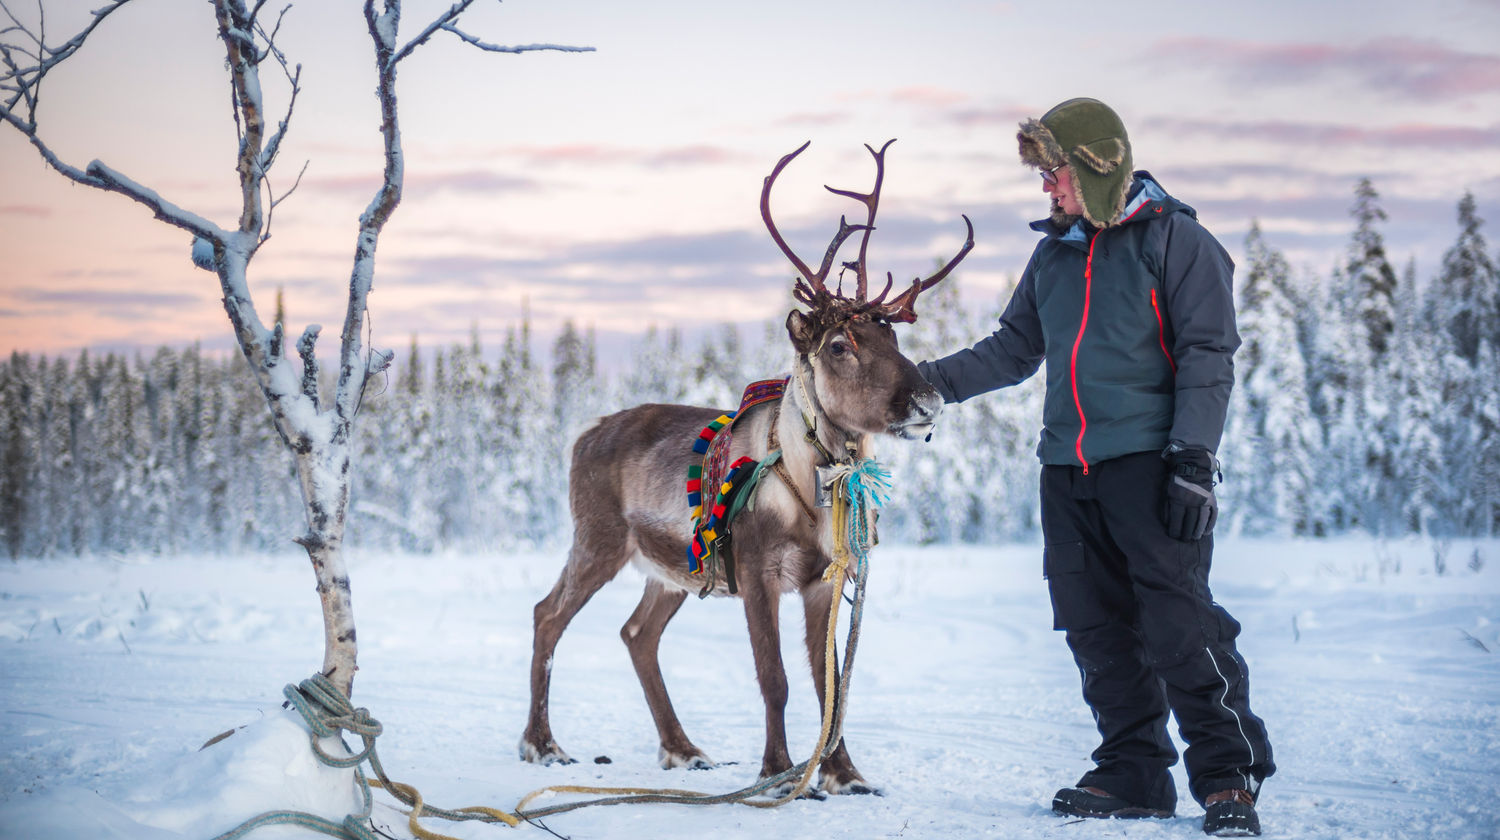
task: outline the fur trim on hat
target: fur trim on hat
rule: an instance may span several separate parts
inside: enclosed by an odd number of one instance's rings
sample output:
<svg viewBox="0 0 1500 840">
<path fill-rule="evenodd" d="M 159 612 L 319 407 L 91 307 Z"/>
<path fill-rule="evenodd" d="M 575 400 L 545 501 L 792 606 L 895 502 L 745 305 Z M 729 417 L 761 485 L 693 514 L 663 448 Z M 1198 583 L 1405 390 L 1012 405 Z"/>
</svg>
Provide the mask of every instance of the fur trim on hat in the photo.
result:
<svg viewBox="0 0 1500 840">
<path fill-rule="evenodd" d="M 1104 220 L 1095 219 L 1087 208 L 1087 203 L 1083 205 L 1084 217 L 1092 224 L 1101 229 L 1107 228 L 1120 222 L 1127 202 L 1126 200 L 1129 190 L 1131 179 L 1127 177 L 1122 189 L 1115 191 L 1115 200 L 1108 219 Z"/>
<path fill-rule="evenodd" d="M 1129 187 L 1133 162 L 1127 133 L 1117 114 L 1105 104 L 1094 99 L 1080 97 L 1061 102 L 1041 117 L 1023 122 L 1017 135 L 1022 163 L 1040 169 L 1052 169 L 1065 163 L 1070 167 L 1075 194 L 1083 208 L 1083 218 L 1096 227 L 1105 228 L 1119 221 Z"/>
<path fill-rule="evenodd" d="M 1075 146 L 1071 153 L 1074 159 L 1084 164 L 1097 173 L 1102 175 L 1111 173 L 1123 162 L 1126 150 L 1125 144 L 1117 138 L 1110 137 L 1089 144 Z"/>
<path fill-rule="evenodd" d="M 1051 169 L 1068 162 L 1061 147 L 1051 132 L 1038 119 L 1029 119 L 1020 125 L 1020 129 L 1017 134 L 1020 158 L 1023 163 L 1040 169 Z"/>
</svg>

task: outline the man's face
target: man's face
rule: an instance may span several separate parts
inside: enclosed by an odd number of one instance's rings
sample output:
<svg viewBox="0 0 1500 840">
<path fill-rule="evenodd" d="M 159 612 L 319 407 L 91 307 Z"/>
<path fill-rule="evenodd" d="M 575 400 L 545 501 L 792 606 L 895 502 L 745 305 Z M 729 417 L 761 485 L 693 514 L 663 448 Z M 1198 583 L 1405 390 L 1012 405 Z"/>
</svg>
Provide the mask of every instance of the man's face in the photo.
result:
<svg viewBox="0 0 1500 840">
<path fill-rule="evenodd" d="M 1055 169 L 1043 172 L 1043 191 L 1051 196 L 1053 214 L 1059 213 L 1069 216 L 1082 216 L 1083 209 L 1079 199 L 1070 167 L 1066 164 Z M 1049 171 L 1052 176 L 1049 180 L 1046 176 Z"/>
</svg>

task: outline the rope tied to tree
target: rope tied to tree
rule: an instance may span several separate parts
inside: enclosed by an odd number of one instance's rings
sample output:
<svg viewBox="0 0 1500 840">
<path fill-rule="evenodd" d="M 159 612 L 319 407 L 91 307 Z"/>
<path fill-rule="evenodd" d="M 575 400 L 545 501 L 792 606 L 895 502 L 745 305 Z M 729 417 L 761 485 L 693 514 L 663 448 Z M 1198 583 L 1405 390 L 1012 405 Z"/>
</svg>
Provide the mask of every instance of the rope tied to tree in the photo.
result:
<svg viewBox="0 0 1500 840">
<path fill-rule="evenodd" d="M 267 812 L 252 818 L 213 840 L 237 840 L 257 828 L 279 824 L 293 824 L 344 840 L 379 840 L 370 823 L 373 804 L 371 787 L 385 789 L 410 809 L 408 827 L 415 836 L 424 840 L 457 840 L 452 837 L 427 830 L 418 823 L 418 817 L 429 816 L 454 821 L 502 822 L 513 827 L 520 824 L 520 818 L 497 809 L 478 807 L 449 810 L 426 805 L 415 787 L 390 780 L 382 767 L 374 741 L 384 731 L 382 726 L 364 707 L 354 707 L 346 695 L 330 680 L 321 674 L 316 674 L 297 685 L 287 684 L 282 692 L 308 725 L 311 750 L 320 762 L 331 767 L 353 770 L 362 801 L 362 808 L 338 823 L 310 813 L 287 810 Z M 322 748 L 321 739 L 336 736 L 342 743 L 344 731 L 359 735 L 364 747 L 356 754 L 345 743 L 346 756 L 331 755 Z M 377 778 L 367 779 L 360 765 L 368 761 Z"/>
<path fill-rule="evenodd" d="M 820 735 L 811 757 L 781 773 L 734 792 L 719 795 L 676 789 L 614 788 L 561 785 L 544 787 L 522 797 L 514 814 L 483 806 L 450 810 L 427 806 L 415 787 L 389 780 L 382 766 L 374 743 L 384 728 L 364 707 L 355 707 L 337 686 L 321 674 L 284 688 L 283 693 L 308 725 L 311 748 L 319 761 L 334 768 L 353 768 L 363 803 L 360 811 L 336 823 L 316 815 L 294 811 L 272 811 L 257 816 L 213 840 L 237 840 L 256 828 L 275 824 L 295 824 L 344 840 L 378 840 L 369 822 L 373 804 L 370 787 L 383 788 L 410 809 L 408 827 L 420 840 L 456 840 L 421 827 L 417 819 L 425 815 L 451 821 L 503 822 L 513 827 L 524 821 L 599 805 L 659 803 L 704 805 L 737 803 L 760 808 L 776 808 L 806 793 L 818 764 L 832 753 L 841 738 L 848 689 L 859 636 L 870 551 L 877 542 L 876 525 L 879 510 L 889 499 L 890 473 L 872 457 L 837 466 L 830 484 L 833 506 L 834 552 L 823 578 L 841 594 L 847 581 L 855 582 L 843 667 L 838 667 L 837 638 L 840 596 L 831 599 L 825 654 L 825 698 Z M 346 730 L 361 737 L 363 748 L 346 756 L 329 755 L 322 747 L 320 739 L 341 736 Z M 548 793 L 602 794 L 606 797 L 526 809 L 527 804 Z M 753 800 L 794 779 L 798 780 L 787 793 L 769 800 Z M 367 760 L 377 778 L 369 781 L 360 767 Z"/>
</svg>

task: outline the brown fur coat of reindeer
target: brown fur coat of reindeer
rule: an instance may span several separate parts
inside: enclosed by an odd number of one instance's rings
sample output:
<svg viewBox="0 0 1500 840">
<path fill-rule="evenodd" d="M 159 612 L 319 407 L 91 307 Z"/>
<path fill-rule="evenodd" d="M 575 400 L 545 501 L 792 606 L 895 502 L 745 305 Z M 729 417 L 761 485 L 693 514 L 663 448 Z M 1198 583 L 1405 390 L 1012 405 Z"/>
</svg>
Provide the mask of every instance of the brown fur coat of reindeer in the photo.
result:
<svg viewBox="0 0 1500 840">
<path fill-rule="evenodd" d="M 840 595 L 822 578 L 834 550 L 829 509 L 813 507 L 817 467 L 870 456 L 875 437 L 925 440 L 942 408 L 942 399 L 900 352 L 891 322 L 914 322 L 916 296 L 945 277 L 973 246 L 972 224 L 962 250 L 944 267 L 887 302 L 891 281 L 875 299 L 869 299 L 865 256 L 879 200 L 887 144 L 875 156 L 876 186 L 867 194 L 828 189 L 864 203 L 869 217 L 865 225 L 841 224 L 816 273 L 792 252 L 772 222 L 768 198 L 776 177 L 808 144 L 782 158 L 763 183 L 761 214 L 772 237 L 801 274 L 793 293 L 810 311 L 792 310 L 786 322 L 795 358 L 792 379 L 782 400 L 753 407 L 735 420 L 730 459 L 746 455 L 761 461 L 780 441 L 782 470 L 760 483 L 755 506 L 740 513 L 733 526 L 739 596 L 743 601 L 759 685 L 764 699 L 766 732 L 761 779 L 791 768 L 784 725 L 788 688 L 781 653 L 778 614 L 782 594 L 799 592 L 805 611 L 806 643 L 820 703 L 825 694 L 825 642 L 832 599 Z M 682 482 L 688 467 L 700 457 L 690 447 L 701 430 L 721 413 L 718 409 L 648 403 L 604 418 L 575 441 L 570 474 L 570 503 L 576 533 L 565 566 L 552 591 L 535 607 L 530 713 L 518 750 L 525 761 L 547 764 L 573 761 L 554 741 L 547 714 L 554 647 L 570 621 L 595 592 L 632 562 L 649 577 L 640 603 L 621 631 L 659 733 L 663 768 L 714 766 L 683 730 L 670 702 L 657 659 L 662 632 L 691 591 L 702 587 L 703 579 L 688 572 L 687 549 L 691 531 Z M 819 788 L 828 793 L 872 793 L 841 741 L 820 766 Z M 856 264 L 857 290 L 853 299 L 828 290 L 825 284 L 839 247 L 856 230 L 864 233 Z M 721 579 L 712 594 L 730 594 Z"/>
</svg>

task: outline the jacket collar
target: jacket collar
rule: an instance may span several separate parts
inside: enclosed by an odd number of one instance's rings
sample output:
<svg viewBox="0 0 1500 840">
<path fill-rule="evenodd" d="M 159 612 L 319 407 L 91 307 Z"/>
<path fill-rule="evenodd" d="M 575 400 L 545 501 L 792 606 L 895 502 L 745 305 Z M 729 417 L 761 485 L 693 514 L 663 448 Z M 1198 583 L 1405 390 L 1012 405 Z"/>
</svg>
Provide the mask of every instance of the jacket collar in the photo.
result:
<svg viewBox="0 0 1500 840">
<path fill-rule="evenodd" d="M 1164 213 L 1183 212 L 1196 219 L 1196 210 L 1169 195 L 1148 171 L 1138 170 L 1133 173 L 1133 181 L 1129 190 L 1120 225 L 1129 224 Z M 1077 247 L 1085 248 L 1097 228 L 1079 217 L 1071 226 L 1065 229 L 1053 223 L 1050 218 L 1033 221 L 1029 228 Z M 1150 212 L 1151 205 L 1160 205 L 1160 212 Z"/>
</svg>

